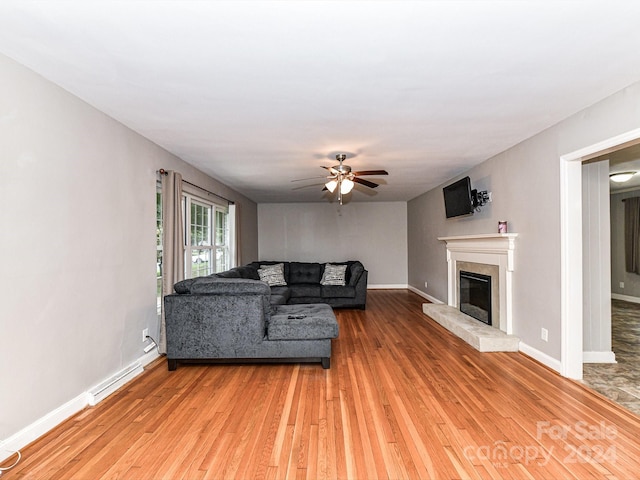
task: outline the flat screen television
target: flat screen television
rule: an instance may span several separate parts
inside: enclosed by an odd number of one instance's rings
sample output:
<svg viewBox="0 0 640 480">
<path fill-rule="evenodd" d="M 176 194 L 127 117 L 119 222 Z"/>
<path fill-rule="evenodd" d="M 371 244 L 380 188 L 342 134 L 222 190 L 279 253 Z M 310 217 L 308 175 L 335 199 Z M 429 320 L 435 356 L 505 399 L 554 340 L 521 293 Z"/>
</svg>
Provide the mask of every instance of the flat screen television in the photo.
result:
<svg viewBox="0 0 640 480">
<path fill-rule="evenodd" d="M 471 182 L 469 177 L 467 176 L 443 188 L 446 218 L 450 218 L 460 216 L 469 215 L 473 213 L 474 209 L 472 198 Z"/>
</svg>

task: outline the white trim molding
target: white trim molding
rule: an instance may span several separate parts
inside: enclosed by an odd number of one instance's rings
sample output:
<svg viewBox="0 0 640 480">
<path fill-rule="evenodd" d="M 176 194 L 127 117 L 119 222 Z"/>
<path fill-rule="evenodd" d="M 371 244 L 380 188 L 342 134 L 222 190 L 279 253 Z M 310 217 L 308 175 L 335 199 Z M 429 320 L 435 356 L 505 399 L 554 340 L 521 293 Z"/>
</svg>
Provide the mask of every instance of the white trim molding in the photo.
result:
<svg viewBox="0 0 640 480">
<path fill-rule="evenodd" d="M 583 363 L 617 363 L 614 351 L 584 351 L 583 354 Z"/>
<path fill-rule="evenodd" d="M 371 284 L 367 285 L 367 290 L 384 289 L 407 289 L 409 285 L 405 284 Z"/>
<path fill-rule="evenodd" d="M 88 406 L 88 402 L 87 393 L 85 392 L 72 399 L 59 407 L 50 412 L 8 438 L 0 442 L 0 462 L 5 460 L 24 447 L 37 439 L 64 421 L 82 410 Z"/>
<path fill-rule="evenodd" d="M 445 302 L 414 287 L 410 285 L 409 284 L 408 289 L 408 290 L 413 291 L 412 292 L 417 294 L 435 304 L 444 304 Z"/>
<path fill-rule="evenodd" d="M 118 372 L 92 388 L 87 393 L 87 401 L 90 406 L 94 406 L 132 380 L 144 371 L 141 362 L 135 362 L 128 367 Z"/>
<path fill-rule="evenodd" d="M 636 143 L 640 138 L 640 128 L 638 128 L 564 155 L 560 157 L 561 246 L 561 364 L 560 373 L 569 378 L 581 380 L 583 375 L 583 323 L 582 300 L 583 296 L 582 247 L 583 240 L 582 223 L 582 162 L 608 152 L 614 151 L 629 143 Z"/>
<path fill-rule="evenodd" d="M 509 233 L 505 234 L 490 234 L 438 237 L 438 240 L 446 242 L 448 270 L 448 306 L 458 307 L 458 295 L 456 267 L 457 262 L 466 262 L 498 266 L 498 282 L 500 313 L 499 329 L 508 334 L 513 334 L 513 289 L 512 274 L 515 267 L 514 257 L 515 241 L 518 235 L 517 233 Z"/>
<path fill-rule="evenodd" d="M 527 344 L 521 341 L 519 345 L 520 352 L 530 357 L 557 372 L 561 372 L 561 362 L 554 358 L 539 350 L 534 348 Z"/>
<path fill-rule="evenodd" d="M 142 367 L 148 364 L 160 356 L 155 349 L 144 355 L 124 369 L 99 384 L 88 391 L 84 392 L 40 418 L 34 422 L 5 440 L 0 441 L 0 463 L 11 456 L 15 452 L 20 450 L 72 416 L 89 406 L 93 406 L 126 384 L 143 371 Z"/>
<path fill-rule="evenodd" d="M 625 301 L 632 303 L 640 304 L 640 298 L 638 297 L 620 294 L 615 293 L 611 293 L 611 298 L 613 299 Z"/>
</svg>

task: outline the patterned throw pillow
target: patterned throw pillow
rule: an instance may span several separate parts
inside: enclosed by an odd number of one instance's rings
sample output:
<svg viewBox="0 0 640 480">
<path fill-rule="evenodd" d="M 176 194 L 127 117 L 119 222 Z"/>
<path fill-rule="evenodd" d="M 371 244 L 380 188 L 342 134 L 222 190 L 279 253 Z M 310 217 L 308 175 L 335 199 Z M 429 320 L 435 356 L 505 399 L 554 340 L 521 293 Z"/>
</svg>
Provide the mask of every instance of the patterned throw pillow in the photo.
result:
<svg viewBox="0 0 640 480">
<path fill-rule="evenodd" d="M 338 265 L 326 264 L 325 268 L 321 282 L 322 285 L 328 285 L 345 286 L 345 278 L 347 265 Z"/>
<path fill-rule="evenodd" d="M 270 286 L 286 286 L 287 284 L 284 278 L 284 264 L 282 263 L 272 265 L 264 265 L 258 269 L 258 273 L 260 280 L 266 282 Z"/>
</svg>

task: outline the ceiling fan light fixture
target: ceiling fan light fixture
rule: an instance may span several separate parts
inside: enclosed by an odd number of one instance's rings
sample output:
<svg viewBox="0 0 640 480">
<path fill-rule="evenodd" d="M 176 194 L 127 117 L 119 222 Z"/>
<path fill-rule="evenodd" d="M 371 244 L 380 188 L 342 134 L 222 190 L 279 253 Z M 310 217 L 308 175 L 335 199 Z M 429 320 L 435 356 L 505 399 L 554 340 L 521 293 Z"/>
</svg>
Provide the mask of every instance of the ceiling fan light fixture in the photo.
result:
<svg viewBox="0 0 640 480">
<path fill-rule="evenodd" d="M 335 190 L 338 184 L 338 181 L 334 179 L 326 183 L 325 186 L 329 192 L 333 193 Z"/>
<path fill-rule="evenodd" d="M 623 183 L 628 181 L 638 172 L 634 171 L 628 171 L 624 172 L 618 172 L 610 174 L 610 177 L 611 181 L 618 183 Z"/>
<path fill-rule="evenodd" d="M 377 175 L 388 175 L 387 171 L 382 169 L 376 170 L 369 170 L 353 171 L 349 165 L 344 165 L 343 162 L 346 158 L 346 154 L 337 154 L 336 159 L 339 163 L 338 165 L 330 166 L 321 165 L 321 167 L 330 173 L 325 177 L 327 179 L 323 189 L 332 193 L 337 192 L 337 197 L 341 206 L 343 203 L 343 196 L 350 193 L 353 189 L 356 183 L 369 188 L 375 188 L 380 184 L 360 178 L 360 176 Z"/>
<path fill-rule="evenodd" d="M 340 192 L 342 195 L 347 194 L 352 190 L 354 186 L 354 182 L 351 180 L 347 178 L 346 178 L 341 181 Z"/>
</svg>

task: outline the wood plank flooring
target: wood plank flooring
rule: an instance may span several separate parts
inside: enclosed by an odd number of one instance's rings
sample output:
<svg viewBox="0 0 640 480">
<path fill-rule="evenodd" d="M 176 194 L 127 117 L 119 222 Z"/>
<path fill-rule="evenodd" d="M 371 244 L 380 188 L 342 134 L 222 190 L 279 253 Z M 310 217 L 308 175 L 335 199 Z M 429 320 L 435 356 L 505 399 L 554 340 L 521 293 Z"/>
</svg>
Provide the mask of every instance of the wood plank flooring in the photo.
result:
<svg viewBox="0 0 640 480">
<path fill-rule="evenodd" d="M 479 353 L 425 316 L 420 309 L 424 299 L 406 290 L 370 290 L 367 311 L 336 310 L 341 332 L 333 344 L 331 370 L 323 370 L 319 364 L 219 365 L 183 365 L 168 373 L 165 360 L 153 363 L 141 376 L 97 406 L 86 409 L 23 450 L 23 461 L 6 478 L 53 479 L 275 479 L 279 478 L 322 479 L 521 479 L 628 479 L 640 476 L 640 418 L 579 383 L 563 378 L 520 353 Z"/>
</svg>

